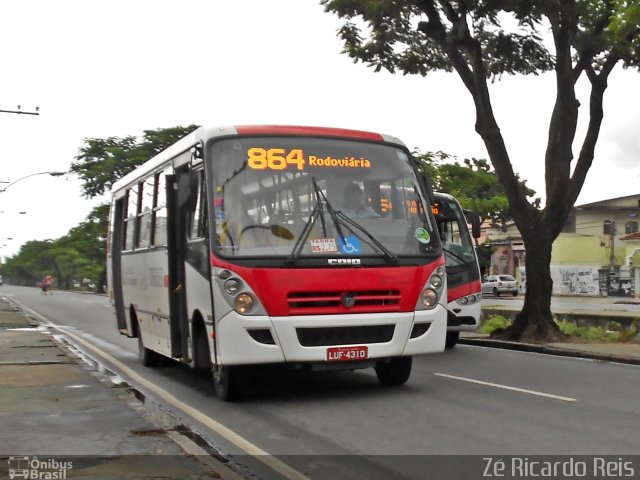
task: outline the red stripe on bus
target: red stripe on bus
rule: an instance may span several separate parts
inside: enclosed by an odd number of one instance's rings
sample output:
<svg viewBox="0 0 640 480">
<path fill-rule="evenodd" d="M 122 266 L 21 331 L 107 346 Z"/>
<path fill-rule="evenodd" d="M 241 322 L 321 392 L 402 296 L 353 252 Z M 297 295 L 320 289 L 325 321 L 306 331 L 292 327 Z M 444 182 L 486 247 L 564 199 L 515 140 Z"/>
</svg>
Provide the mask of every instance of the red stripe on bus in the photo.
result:
<svg viewBox="0 0 640 480">
<path fill-rule="evenodd" d="M 475 281 L 452 288 L 448 288 L 447 298 L 449 303 L 467 295 L 480 293 L 481 289 L 481 283 L 479 280 L 475 280 Z"/>
<path fill-rule="evenodd" d="M 399 312 L 414 312 L 421 291 L 430 275 L 443 262 L 439 260 L 429 264 L 420 266 L 351 268 L 325 267 L 299 269 L 285 268 L 249 268 L 228 263 L 212 255 L 211 260 L 214 267 L 227 269 L 237 274 L 252 288 L 269 315 L 276 316 L 287 316 L 299 314 L 377 313 L 394 311 Z M 345 307 L 341 300 L 344 294 L 352 294 L 364 302 L 362 306 L 351 308 Z M 316 302 L 316 297 L 323 297 L 326 302 Z"/>
<path fill-rule="evenodd" d="M 281 126 L 259 125 L 253 126 L 234 126 L 239 135 L 289 135 L 312 136 L 320 136 L 339 137 L 380 141 L 384 141 L 383 135 L 371 132 L 355 130 L 335 128 L 300 126 Z"/>
</svg>

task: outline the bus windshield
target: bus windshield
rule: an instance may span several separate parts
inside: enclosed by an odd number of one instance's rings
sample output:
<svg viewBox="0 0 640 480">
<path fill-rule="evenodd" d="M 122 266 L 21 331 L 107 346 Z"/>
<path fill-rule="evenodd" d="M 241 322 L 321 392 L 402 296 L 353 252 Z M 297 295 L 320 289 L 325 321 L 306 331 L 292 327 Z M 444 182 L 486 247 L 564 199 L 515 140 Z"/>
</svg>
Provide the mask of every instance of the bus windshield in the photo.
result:
<svg viewBox="0 0 640 480">
<path fill-rule="evenodd" d="M 446 265 L 450 267 L 476 262 L 473 245 L 466 219 L 460 206 L 455 199 L 447 195 L 436 193 L 434 202 L 432 206 L 432 210 L 434 214 L 440 235 L 441 244 L 445 255 Z"/>
<path fill-rule="evenodd" d="M 423 257 L 440 254 L 440 244 L 436 230 L 425 206 L 416 175 L 407 152 L 399 147 L 386 144 L 342 139 L 306 137 L 237 137 L 214 141 L 207 148 L 207 163 L 212 179 L 213 205 L 212 222 L 215 226 L 215 248 L 222 257 L 280 257 L 291 262 L 325 257 L 374 257 L 390 263 L 404 257 Z"/>
</svg>

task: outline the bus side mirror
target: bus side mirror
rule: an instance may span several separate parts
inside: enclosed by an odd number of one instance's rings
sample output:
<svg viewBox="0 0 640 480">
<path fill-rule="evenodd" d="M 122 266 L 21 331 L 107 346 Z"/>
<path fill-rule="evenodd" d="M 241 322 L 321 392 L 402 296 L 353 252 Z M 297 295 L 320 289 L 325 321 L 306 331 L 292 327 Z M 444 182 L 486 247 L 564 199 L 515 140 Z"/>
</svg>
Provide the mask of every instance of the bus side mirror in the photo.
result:
<svg viewBox="0 0 640 480">
<path fill-rule="evenodd" d="M 472 227 L 471 231 L 473 238 L 478 239 L 481 235 L 481 219 L 480 215 L 473 211 L 465 210 L 465 215 L 470 221 Z"/>
<path fill-rule="evenodd" d="M 433 203 L 435 198 L 434 195 L 433 186 L 430 175 L 426 172 L 420 172 L 422 173 L 418 176 L 422 179 L 423 185 L 425 189 L 430 203 Z"/>
</svg>

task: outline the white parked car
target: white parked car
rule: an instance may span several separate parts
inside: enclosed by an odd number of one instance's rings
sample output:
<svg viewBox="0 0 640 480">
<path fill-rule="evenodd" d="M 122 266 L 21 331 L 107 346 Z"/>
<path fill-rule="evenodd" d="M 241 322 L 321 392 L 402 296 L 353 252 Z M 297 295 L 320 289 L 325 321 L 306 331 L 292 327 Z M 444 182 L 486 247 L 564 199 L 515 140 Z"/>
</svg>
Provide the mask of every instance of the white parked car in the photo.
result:
<svg viewBox="0 0 640 480">
<path fill-rule="evenodd" d="M 493 294 L 494 296 L 498 296 L 503 293 L 509 293 L 514 296 L 518 296 L 518 286 L 517 281 L 512 275 L 489 275 L 482 278 L 482 294 Z"/>
</svg>

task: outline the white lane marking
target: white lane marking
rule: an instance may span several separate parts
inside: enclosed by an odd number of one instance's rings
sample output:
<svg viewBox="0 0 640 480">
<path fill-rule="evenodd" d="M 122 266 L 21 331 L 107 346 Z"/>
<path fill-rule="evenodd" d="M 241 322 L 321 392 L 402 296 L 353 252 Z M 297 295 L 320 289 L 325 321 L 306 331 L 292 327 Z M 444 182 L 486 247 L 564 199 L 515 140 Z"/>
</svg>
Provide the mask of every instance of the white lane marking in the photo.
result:
<svg viewBox="0 0 640 480">
<path fill-rule="evenodd" d="M 560 396 L 546 393 L 498 384 L 462 377 L 439 373 L 434 373 L 435 376 L 447 378 L 466 382 L 502 389 L 523 393 L 548 398 L 569 402 L 576 402 L 577 399 L 569 397 Z"/>
<path fill-rule="evenodd" d="M 57 329 L 114 366 L 136 383 L 153 392 L 159 397 L 217 433 L 233 444 L 262 462 L 275 471 L 287 478 L 293 480 L 311 480 L 311 479 L 253 444 L 229 428 L 214 420 L 195 408 L 180 401 L 172 394 L 146 379 L 112 356 L 66 328 L 53 323 L 44 316 L 26 307 L 22 306 L 24 310 L 28 311 L 42 321 Z"/>
</svg>

